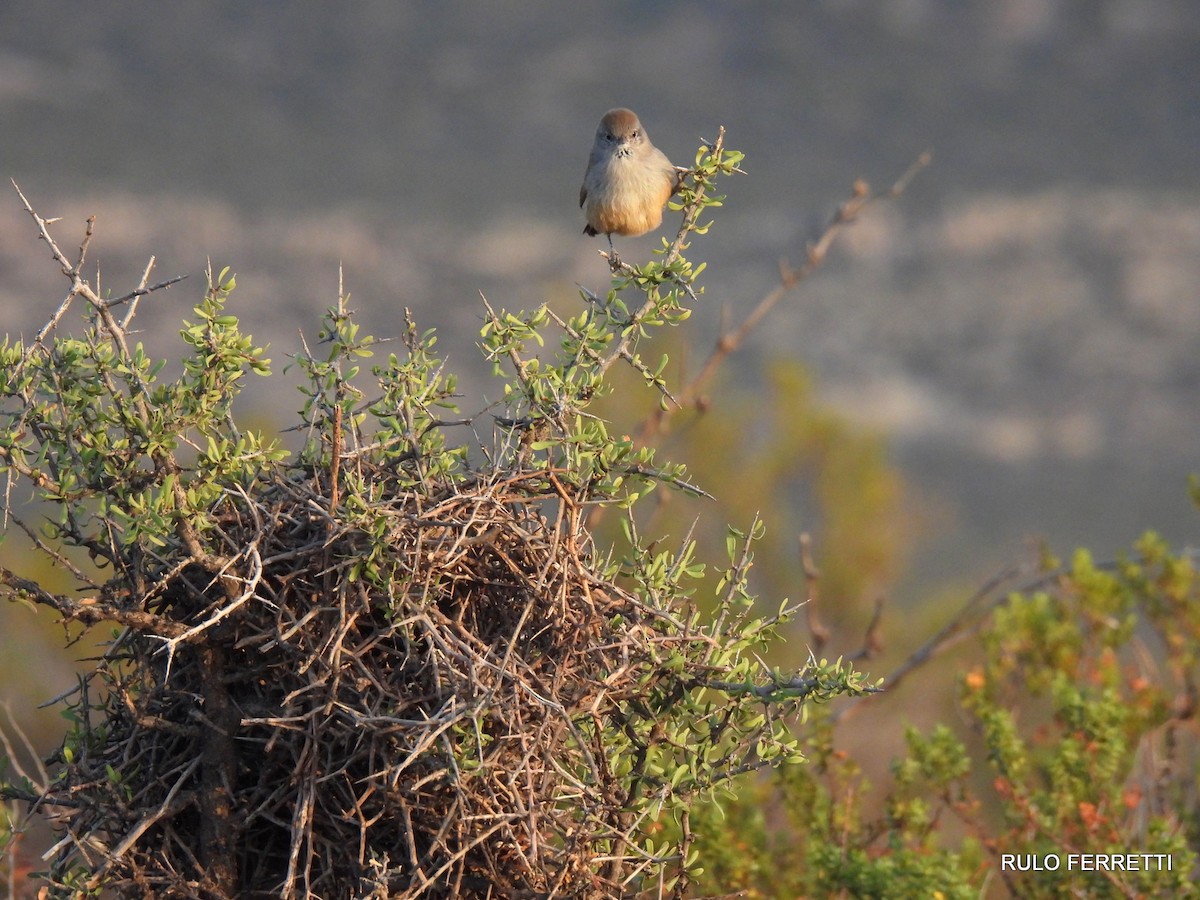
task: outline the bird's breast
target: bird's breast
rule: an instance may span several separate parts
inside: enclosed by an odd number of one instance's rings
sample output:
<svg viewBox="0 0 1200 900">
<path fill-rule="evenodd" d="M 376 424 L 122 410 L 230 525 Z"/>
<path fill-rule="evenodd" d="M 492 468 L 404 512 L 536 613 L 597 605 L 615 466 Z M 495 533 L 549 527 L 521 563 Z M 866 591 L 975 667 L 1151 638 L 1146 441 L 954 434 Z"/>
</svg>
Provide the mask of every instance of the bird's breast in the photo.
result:
<svg viewBox="0 0 1200 900">
<path fill-rule="evenodd" d="M 661 225 L 663 207 L 671 195 L 674 184 L 674 175 L 669 163 L 664 165 L 655 160 L 613 154 L 606 162 L 595 165 L 589 173 L 585 213 L 588 223 L 598 232 L 631 236 L 645 233 Z"/>
</svg>

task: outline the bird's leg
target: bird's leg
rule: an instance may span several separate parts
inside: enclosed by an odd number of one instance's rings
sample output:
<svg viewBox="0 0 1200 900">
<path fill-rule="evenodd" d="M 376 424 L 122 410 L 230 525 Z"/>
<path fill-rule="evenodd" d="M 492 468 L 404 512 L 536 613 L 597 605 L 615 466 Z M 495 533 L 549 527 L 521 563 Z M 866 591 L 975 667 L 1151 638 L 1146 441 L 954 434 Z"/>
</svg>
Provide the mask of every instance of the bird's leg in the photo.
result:
<svg viewBox="0 0 1200 900">
<path fill-rule="evenodd" d="M 606 234 L 610 247 L 610 255 L 609 257 L 610 267 L 614 272 L 621 267 L 621 260 L 614 247 L 611 236 L 611 232 Z"/>
</svg>

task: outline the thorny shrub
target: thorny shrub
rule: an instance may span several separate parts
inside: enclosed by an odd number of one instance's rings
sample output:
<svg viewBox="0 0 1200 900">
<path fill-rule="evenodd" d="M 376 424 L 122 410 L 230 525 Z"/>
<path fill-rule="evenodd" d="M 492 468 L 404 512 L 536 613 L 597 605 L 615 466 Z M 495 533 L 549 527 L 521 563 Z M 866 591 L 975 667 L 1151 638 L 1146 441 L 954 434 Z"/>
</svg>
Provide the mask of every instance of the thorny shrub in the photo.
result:
<svg viewBox="0 0 1200 900">
<path fill-rule="evenodd" d="M 400 351 L 381 359 L 340 295 L 314 344 L 295 356 L 305 396 L 298 453 L 238 424 L 233 405 L 247 374 L 269 375 L 269 362 L 228 310 L 233 276 L 209 272 L 207 291 L 181 333 L 187 351 L 178 378 L 162 379 L 163 362 L 129 336 L 138 301 L 170 281 L 102 299 L 82 275 L 92 223 L 75 260 L 68 259 L 29 202 L 21 198 L 72 287 L 68 298 L 34 339 L 0 346 L 0 468 L 6 475 L 4 519 L 77 581 L 77 591 L 58 594 L 16 571 L 0 571 L 4 596 L 54 609 L 62 620 L 114 629 L 97 664 L 63 700 L 72 725 L 44 770 L 9 772 L 1 793 L 16 808 L 46 815 L 59 836 L 42 875 L 50 896 L 256 897 L 573 897 L 682 896 L 702 867 L 688 822 L 693 803 L 726 791 L 742 773 L 804 760 L 793 725 L 808 704 L 876 689 L 843 662 L 812 659 L 797 672 L 772 670 L 759 655 L 793 611 L 786 602 L 756 605 L 745 584 L 760 523 L 729 534 L 728 561 L 714 598 L 695 597 L 703 567 L 688 539 L 667 550 L 638 532 L 637 504 L 660 485 L 695 492 L 682 466 L 656 460 L 653 449 L 613 435 L 587 410 L 615 361 L 631 366 L 669 405 L 670 389 L 638 350 L 653 331 L 686 320 L 701 272 L 682 256 L 721 177 L 735 172 L 742 155 L 724 148 L 723 135 L 700 149 L 677 208 L 683 212 L 680 233 L 641 269 L 612 260 L 612 286 L 602 297 L 585 290 L 577 315 L 486 310 L 480 345 L 504 385 L 499 406 L 466 417 L 458 410 L 455 382 L 434 354 L 436 337 L 407 320 Z M 600 548 L 588 528 L 589 512 L 600 506 L 622 514 L 624 543 Z M 25 489 L 53 510 L 51 527 L 35 531 L 12 500 Z M 87 313 L 77 336 L 66 324 L 74 302 Z M 92 565 L 76 565 L 70 548 L 85 550 Z"/>
</svg>

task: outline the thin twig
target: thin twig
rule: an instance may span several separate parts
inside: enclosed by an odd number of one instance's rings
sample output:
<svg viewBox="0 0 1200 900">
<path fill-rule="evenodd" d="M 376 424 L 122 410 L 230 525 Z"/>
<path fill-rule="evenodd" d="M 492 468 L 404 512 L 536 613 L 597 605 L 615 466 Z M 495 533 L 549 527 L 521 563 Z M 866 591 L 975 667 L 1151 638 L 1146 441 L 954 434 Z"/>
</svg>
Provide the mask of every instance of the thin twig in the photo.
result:
<svg viewBox="0 0 1200 900">
<path fill-rule="evenodd" d="M 704 389 L 728 356 L 740 348 L 745 339 L 789 292 L 818 269 L 825 260 L 829 250 L 846 225 L 852 223 L 871 205 L 883 199 L 894 199 L 900 196 L 915 176 L 932 161 L 932 155 L 927 152 L 920 155 L 901 177 L 883 193 L 872 193 L 868 185 L 861 180 L 855 183 L 852 196 L 840 206 L 829 224 L 817 240 L 807 248 L 805 263 L 797 270 L 781 262 L 779 283 L 761 299 L 735 328 L 723 331 L 698 372 L 678 395 L 681 408 L 696 406 Z M 645 443 L 661 430 L 666 420 L 673 414 L 673 410 L 659 408 L 646 417 L 639 429 L 639 441 Z"/>
<path fill-rule="evenodd" d="M 999 589 L 1011 585 L 1035 571 L 1034 564 L 1016 564 L 1005 568 L 990 578 L 971 595 L 959 610 L 947 623 L 910 655 L 891 673 L 885 677 L 883 683 L 887 691 L 892 692 L 912 674 L 969 635 L 993 607 L 1003 601 L 1010 593 Z M 857 714 L 867 697 L 836 711 L 834 722 L 841 722 Z M 1023 585 L 1022 590 L 1034 589 L 1048 580 L 1059 577 L 1058 573 L 1038 577 L 1030 584 Z"/>
<path fill-rule="evenodd" d="M 807 592 L 807 601 L 804 605 L 807 626 L 813 642 L 813 651 L 818 655 L 830 637 L 830 630 L 820 621 L 819 608 L 819 590 L 820 574 L 813 557 L 811 536 L 806 532 L 799 536 L 800 556 Z"/>
</svg>

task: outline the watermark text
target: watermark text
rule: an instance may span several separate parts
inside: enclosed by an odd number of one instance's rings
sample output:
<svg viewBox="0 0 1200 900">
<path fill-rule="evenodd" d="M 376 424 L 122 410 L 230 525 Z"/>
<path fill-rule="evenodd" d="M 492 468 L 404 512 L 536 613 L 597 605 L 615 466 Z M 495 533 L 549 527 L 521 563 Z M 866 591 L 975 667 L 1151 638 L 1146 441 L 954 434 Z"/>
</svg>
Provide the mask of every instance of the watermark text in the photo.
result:
<svg viewBox="0 0 1200 900">
<path fill-rule="evenodd" d="M 1172 871 L 1172 854 L 1150 853 L 1081 853 L 1051 854 L 1001 854 L 1001 870 L 1027 872 L 1082 871 L 1113 872 Z"/>
</svg>

